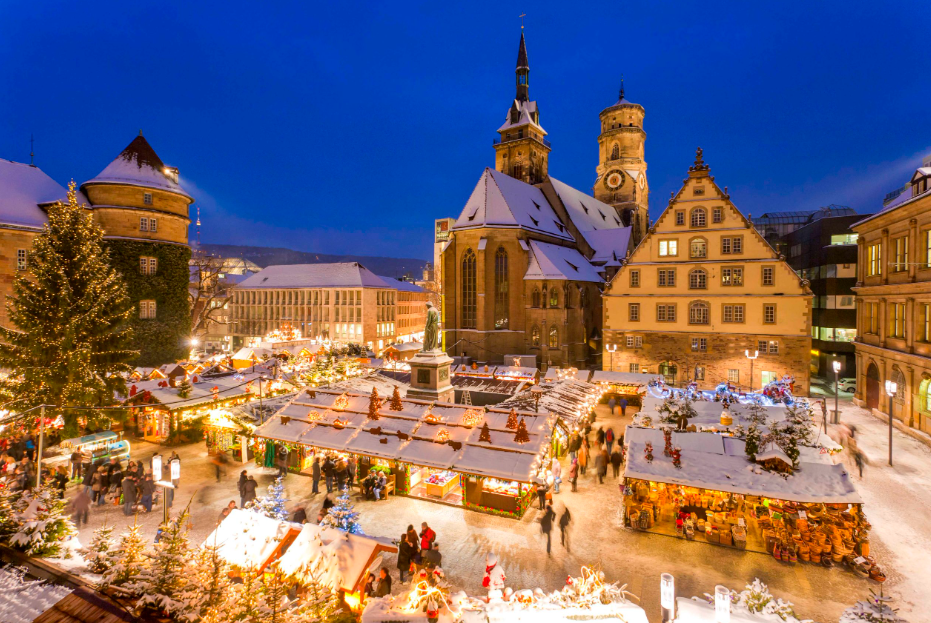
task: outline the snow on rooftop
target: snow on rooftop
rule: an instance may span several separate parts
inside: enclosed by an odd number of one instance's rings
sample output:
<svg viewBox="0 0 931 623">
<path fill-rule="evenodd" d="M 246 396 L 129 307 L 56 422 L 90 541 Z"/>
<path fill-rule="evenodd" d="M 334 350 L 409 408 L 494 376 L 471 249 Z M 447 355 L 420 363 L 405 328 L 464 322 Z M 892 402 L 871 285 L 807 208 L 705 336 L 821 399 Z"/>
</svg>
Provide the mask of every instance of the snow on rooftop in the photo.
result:
<svg viewBox="0 0 931 623">
<path fill-rule="evenodd" d="M 506 119 L 504 124 L 498 128 L 497 132 L 507 131 L 509 129 L 516 128 L 528 125 L 531 125 L 545 135 L 546 133 L 542 126 L 535 122 L 533 117 L 537 112 L 537 101 L 515 100 L 506 114 Z M 516 108 L 518 112 L 516 121 L 512 122 L 512 111 Z"/>
<path fill-rule="evenodd" d="M 176 193 L 190 199 L 190 195 L 175 181 L 175 174 L 170 173 L 170 169 L 163 163 L 146 140 L 140 133 L 104 170 L 95 177 L 85 182 L 82 186 L 97 184 L 126 184 Z"/>
<path fill-rule="evenodd" d="M 250 510 L 234 509 L 228 515 L 205 540 L 203 546 L 216 546 L 220 557 L 232 565 L 243 568 L 250 567 L 260 568 L 269 562 L 278 547 L 291 531 L 300 530 L 300 525 L 274 519 Z"/>
<path fill-rule="evenodd" d="M 647 385 L 652 381 L 662 377 L 656 374 L 641 373 L 617 371 L 612 371 L 594 370 L 589 381 L 592 383 L 636 384 Z"/>
<path fill-rule="evenodd" d="M 574 240 L 547 200 L 540 189 L 487 167 L 453 227 L 454 230 L 478 227 L 516 227 L 547 234 L 554 237 L 570 241 Z"/>
<path fill-rule="evenodd" d="M 591 265 L 579 251 L 574 248 L 565 247 L 533 240 L 530 243 L 532 256 L 523 279 L 536 279 L 582 281 L 599 283 L 604 282 L 595 267 Z"/>
<path fill-rule="evenodd" d="M 4 623 L 30 623 L 72 592 L 72 589 L 40 580 L 29 579 L 25 574 L 25 569 L 18 569 L 7 566 L 0 569 L 0 620 Z"/>
<path fill-rule="evenodd" d="M 0 159 L 0 224 L 31 228 L 42 228 L 48 221 L 46 212 L 38 206 L 53 203 L 60 200 L 64 202 L 67 198 L 67 190 L 37 167 L 7 160 Z M 84 194 L 78 193 L 77 199 L 79 204 L 89 203 Z"/>
<path fill-rule="evenodd" d="M 315 288 L 319 287 L 396 288 L 395 285 L 376 275 L 358 262 L 346 262 L 344 263 L 276 265 L 267 267 L 241 282 L 238 287 L 243 289 L 258 288 Z"/>
</svg>

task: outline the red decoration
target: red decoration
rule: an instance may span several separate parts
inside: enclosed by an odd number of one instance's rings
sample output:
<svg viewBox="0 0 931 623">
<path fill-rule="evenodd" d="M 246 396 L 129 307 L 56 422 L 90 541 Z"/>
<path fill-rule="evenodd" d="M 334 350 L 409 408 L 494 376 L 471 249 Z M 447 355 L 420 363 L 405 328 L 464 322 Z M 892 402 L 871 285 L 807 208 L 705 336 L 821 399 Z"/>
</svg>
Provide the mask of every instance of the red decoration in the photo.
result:
<svg viewBox="0 0 931 623">
<path fill-rule="evenodd" d="M 672 459 L 674 465 L 677 469 L 681 469 L 681 449 L 677 446 L 671 451 Z"/>
<path fill-rule="evenodd" d="M 133 398 L 136 394 L 138 390 L 136 385 L 132 385 L 129 391 L 129 396 Z"/>
<path fill-rule="evenodd" d="M 653 448 L 652 443 L 645 443 L 645 457 L 648 463 L 652 463 L 654 457 L 652 452 Z"/>
<path fill-rule="evenodd" d="M 195 374 L 192 378 L 192 382 L 194 383 L 198 383 L 199 381 L 198 377 Z"/>
<path fill-rule="evenodd" d="M 665 445 L 664 450 L 664 456 L 668 457 L 672 456 L 671 430 L 667 428 L 664 428 L 663 431 Z"/>
</svg>

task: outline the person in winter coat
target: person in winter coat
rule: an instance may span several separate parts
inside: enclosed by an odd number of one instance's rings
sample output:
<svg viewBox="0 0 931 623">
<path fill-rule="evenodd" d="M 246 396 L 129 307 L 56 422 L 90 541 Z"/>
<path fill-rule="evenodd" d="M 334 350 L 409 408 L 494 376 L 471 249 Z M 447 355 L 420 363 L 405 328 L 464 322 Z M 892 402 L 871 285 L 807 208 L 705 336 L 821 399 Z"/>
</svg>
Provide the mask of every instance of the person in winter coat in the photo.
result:
<svg viewBox="0 0 931 623">
<path fill-rule="evenodd" d="M 419 536 L 421 540 L 420 544 L 421 550 L 429 550 L 438 535 L 430 528 L 426 522 L 422 522 L 422 529 Z"/>
<path fill-rule="evenodd" d="M 251 474 L 243 486 L 243 508 L 247 503 L 256 499 L 256 495 L 257 483 Z"/>
<path fill-rule="evenodd" d="M 88 522 L 88 517 L 91 499 L 85 490 L 81 489 L 76 497 L 71 501 L 73 517 L 73 520 L 76 526 L 81 526 L 82 519 L 85 526 Z"/>
<path fill-rule="evenodd" d="M 99 460 L 96 462 L 89 462 L 84 464 L 83 473 L 82 485 L 85 489 L 86 492 L 90 493 L 93 482 L 94 476 L 98 469 L 101 463 Z"/>
<path fill-rule="evenodd" d="M 612 428 L 608 428 L 605 432 L 605 441 L 607 448 L 607 452 L 610 454 L 612 450 L 612 447 L 615 441 L 614 432 Z"/>
<path fill-rule="evenodd" d="M 563 512 L 559 518 L 559 525 L 561 536 L 561 543 L 566 549 L 568 552 L 570 549 L 570 541 L 568 528 L 571 522 L 571 516 L 567 507 L 564 507 Z"/>
<path fill-rule="evenodd" d="M 439 550 L 439 543 L 434 542 L 429 550 L 422 551 L 422 561 L 425 568 L 430 570 L 441 567 L 442 560 L 442 556 Z"/>
<path fill-rule="evenodd" d="M 245 507 L 245 491 L 244 487 L 248 479 L 247 470 L 242 470 L 239 477 L 237 486 L 239 493 L 241 502 L 240 503 L 240 508 Z"/>
<path fill-rule="evenodd" d="M 71 479 L 74 480 L 80 477 L 82 472 L 83 456 L 76 448 L 71 455 L 70 459 L 71 467 Z"/>
<path fill-rule="evenodd" d="M 607 451 L 602 450 L 595 455 L 594 466 L 599 480 L 599 484 L 603 484 L 603 479 L 607 472 Z"/>
<path fill-rule="evenodd" d="M 121 486 L 124 504 L 123 511 L 124 515 L 131 515 L 133 507 L 135 504 L 136 488 L 134 479 L 131 477 L 126 477 L 121 480 Z"/>
<path fill-rule="evenodd" d="M 561 477 L 561 466 L 558 460 L 554 457 L 551 463 L 551 472 L 553 480 L 554 486 L 554 494 L 559 494 L 559 487 L 562 480 Z"/>
<path fill-rule="evenodd" d="M 572 493 L 577 491 L 577 483 L 579 472 L 579 466 L 577 458 L 573 458 L 568 472 L 568 477 L 572 487 L 571 489 Z"/>
<path fill-rule="evenodd" d="M 296 509 L 291 520 L 294 523 L 301 524 L 306 523 L 307 517 L 305 508 L 302 506 Z"/>
<path fill-rule="evenodd" d="M 536 488 L 536 492 L 538 499 L 539 506 L 540 510 L 545 510 L 547 487 L 546 483 L 543 481 L 538 481 Z"/>
<path fill-rule="evenodd" d="M 92 494 L 92 500 L 99 505 L 102 505 L 104 501 L 104 492 L 102 483 L 103 477 L 103 473 L 100 471 L 96 471 L 93 476 L 91 488 Z"/>
<path fill-rule="evenodd" d="M 369 573 L 366 580 L 363 591 L 364 595 L 372 597 L 375 596 L 375 585 L 376 583 L 374 574 Z"/>
<path fill-rule="evenodd" d="M 141 503 L 147 512 L 151 512 L 153 503 L 153 498 L 155 491 L 155 484 L 151 473 L 147 473 L 142 483 L 142 488 Z"/>
<path fill-rule="evenodd" d="M 331 458 L 327 456 L 323 464 L 322 469 L 326 484 L 327 492 L 329 493 L 333 491 L 335 465 Z"/>
<path fill-rule="evenodd" d="M 621 447 L 616 447 L 610 455 L 610 461 L 612 468 L 614 477 L 616 480 L 619 476 L 619 471 L 622 460 Z"/>
<path fill-rule="evenodd" d="M 66 487 L 69 479 L 65 466 L 59 466 L 55 473 L 53 480 L 54 486 L 57 490 L 59 499 L 63 499 Z"/>
<path fill-rule="evenodd" d="M 578 461 L 580 472 L 583 476 L 586 472 L 586 468 L 588 464 L 589 458 L 589 449 L 587 441 L 584 439 L 579 452 Z"/>
<path fill-rule="evenodd" d="M 614 415 L 615 411 L 616 403 L 614 396 L 613 396 L 609 399 L 608 404 L 611 415 Z"/>
<path fill-rule="evenodd" d="M 553 510 L 552 505 L 547 505 L 543 516 L 540 521 L 541 525 L 541 530 L 546 536 L 546 543 L 547 541 L 546 550 L 549 556 L 551 553 L 551 533 L 555 518 L 555 513 Z"/>
<path fill-rule="evenodd" d="M 596 432 L 596 446 L 600 448 L 605 442 L 605 433 L 603 429 L 599 427 Z"/>
<path fill-rule="evenodd" d="M 407 533 L 404 533 L 400 539 L 398 544 L 397 567 L 399 571 L 399 578 L 401 582 L 405 582 L 405 573 L 409 572 L 413 553 L 413 548 L 408 539 Z"/>
<path fill-rule="evenodd" d="M 411 547 L 411 561 L 413 565 L 413 573 L 416 574 L 422 563 L 422 556 L 419 537 L 412 525 L 409 525 L 406 533 L 408 542 Z"/>
<path fill-rule="evenodd" d="M 337 491 L 341 492 L 346 485 L 346 481 L 348 473 L 347 463 L 342 459 L 337 462 L 334 473 L 336 480 Z"/>
<path fill-rule="evenodd" d="M 347 463 L 347 485 L 350 491 L 354 489 L 354 486 L 356 478 L 356 461 L 354 457 L 350 457 Z"/>
<path fill-rule="evenodd" d="M 392 583 L 391 578 L 386 567 L 382 567 L 379 573 L 379 577 L 374 596 L 383 597 L 391 594 L 391 585 Z"/>
<path fill-rule="evenodd" d="M 313 462 L 312 469 L 312 481 L 313 483 L 312 494 L 319 494 L 319 482 L 321 478 L 321 468 L 320 461 L 319 457 L 315 457 Z"/>
<path fill-rule="evenodd" d="M 626 409 L 628 405 L 628 402 L 626 398 L 622 397 L 621 397 L 618 403 L 620 407 L 622 417 L 626 416 Z"/>
<path fill-rule="evenodd" d="M 570 436 L 568 443 L 568 451 L 571 459 L 575 459 L 581 446 L 581 437 L 577 431 L 574 431 Z"/>
</svg>

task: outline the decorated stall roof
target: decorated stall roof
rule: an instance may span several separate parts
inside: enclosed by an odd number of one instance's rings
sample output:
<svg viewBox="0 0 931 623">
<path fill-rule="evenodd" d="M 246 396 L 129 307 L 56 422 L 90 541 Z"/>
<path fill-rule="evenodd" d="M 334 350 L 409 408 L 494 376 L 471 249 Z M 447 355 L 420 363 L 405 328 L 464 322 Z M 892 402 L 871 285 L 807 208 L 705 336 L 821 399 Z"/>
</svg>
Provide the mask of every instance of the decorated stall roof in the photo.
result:
<svg viewBox="0 0 931 623">
<path fill-rule="evenodd" d="M 574 425 L 582 418 L 586 416 L 601 397 L 603 390 L 598 386 L 572 378 L 564 378 L 558 381 L 543 383 L 538 386 L 543 392 L 540 396 L 538 409 L 540 413 L 553 413 L 567 425 Z M 535 408 L 535 399 L 533 393 L 528 389 L 494 406 L 497 410 L 514 409 L 533 412 Z"/>
<path fill-rule="evenodd" d="M 382 403 L 377 421 L 368 418 L 369 396 L 351 395 L 330 390 L 304 389 L 278 413 L 256 429 L 254 436 L 340 451 L 345 451 L 436 468 L 455 469 L 460 461 L 469 473 L 526 482 L 531 480 L 531 468 L 538 455 L 548 447 L 556 417 L 542 413 L 515 412 L 519 420 L 523 420 L 528 433 L 526 443 L 515 441 L 517 431 L 505 428 L 510 411 L 493 410 L 487 413 L 481 407 L 401 399 L 402 411 L 391 411 L 389 400 Z M 488 423 L 491 442 L 480 441 L 482 425 Z M 339 417 L 345 424 L 341 429 L 331 425 L 333 417 Z M 340 411 L 325 408 L 322 404 L 345 407 Z M 476 460 L 477 455 L 490 454 L 485 462 Z M 318 412 L 317 420 L 311 421 L 307 413 Z"/>
<path fill-rule="evenodd" d="M 768 471 L 749 461 L 742 452 L 743 448 L 740 444 L 725 444 L 723 437 L 714 433 L 673 433 L 672 443 L 682 448 L 680 469 L 662 454 L 662 431 L 628 426 L 625 441 L 628 447 L 628 455 L 624 477 L 740 494 L 757 495 L 798 502 L 813 503 L 862 503 L 845 466 L 825 463 L 800 461 L 798 468 L 788 475 Z M 655 451 L 653 461 L 646 461 L 644 445 L 651 442 Z"/>
<path fill-rule="evenodd" d="M 249 510 L 234 509 L 229 514 L 206 539 L 203 545 L 216 547 L 219 556 L 232 565 L 242 568 L 253 567 L 261 570 L 275 558 L 293 537 L 297 535 L 301 528 L 300 524 L 277 520 Z"/>
<path fill-rule="evenodd" d="M 591 373 L 589 382 L 603 384 L 626 384 L 647 386 L 650 382 L 662 378 L 662 375 L 642 373 L 596 370 Z"/>
<path fill-rule="evenodd" d="M 266 372 L 244 373 L 221 377 L 205 378 L 198 377 L 198 382 L 192 382 L 189 396 L 185 398 L 180 398 L 178 387 L 159 387 L 159 384 L 168 383 L 163 379 L 155 379 L 126 384 L 131 388 L 136 387 L 135 396 L 147 391 L 155 404 L 149 403 L 153 406 L 161 406 L 171 411 L 184 410 L 214 401 L 214 394 L 220 402 L 240 398 L 254 394 L 258 394 L 256 383 L 260 382 L 262 376 Z M 212 390 L 216 387 L 217 391 Z"/>
</svg>

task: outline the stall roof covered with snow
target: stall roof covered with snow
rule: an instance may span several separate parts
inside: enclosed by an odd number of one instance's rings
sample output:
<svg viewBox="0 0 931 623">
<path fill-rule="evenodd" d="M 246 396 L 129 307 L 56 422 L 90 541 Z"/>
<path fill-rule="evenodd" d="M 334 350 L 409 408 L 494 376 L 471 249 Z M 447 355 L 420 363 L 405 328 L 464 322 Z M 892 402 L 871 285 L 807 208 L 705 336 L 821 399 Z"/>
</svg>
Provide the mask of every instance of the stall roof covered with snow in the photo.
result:
<svg viewBox="0 0 931 623">
<path fill-rule="evenodd" d="M 497 405 L 497 409 L 515 409 L 523 411 L 533 411 L 537 409 L 539 413 L 553 413 L 568 426 L 574 426 L 579 420 L 587 415 L 600 398 L 602 394 L 602 389 L 592 384 L 572 378 L 564 378 L 551 383 L 544 383 L 537 386 L 543 392 L 540 396 L 538 408 L 535 404 L 534 395 L 530 388 L 526 389 Z"/>
<path fill-rule="evenodd" d="M 147 405 L 160 406 L 170 411 L 183 410 L 216 401 L 222 402 L 260 393 L 257 385 L 268 372 L 258 368 L 257 371 L 207 378 L 193 375 L 189 395 L 183 399 L 179 394 L 178 381 L 175 387 L 168 385 L 168 380 L 158 379 L 128 383 L 131 398 L 136 398 L 149 391 L 150 399 Z M 267 383 L 272 380 L 266 378 L 264 382 Z M 193 382 L 194 377 L 197 381 Z"/>
<path fill-rule="evenodd" d="M 255 436 L 337 451 L 345 451 L 426 466 L 451 469 L 481 476 L 528 482 L 540 455 L 549 445 L 556 417 L 544 412 L 515 411 L 516 419 L 524 422 L 528 437 L 522 442 L 517 439 L 517 431 L 507 426 L 510 409 L 486 409 L 474 406 L 401 399 L 400 410 L 392 410 L 390 396 L 382 396 L 377 420 L 368 419 L 370 396 L 329 390 L 305 389 L 274 416 L 256 429 Z M 488 426 L 490 440 L 483 442 L 481 432 L 484 423 Z M 476 461 L 475 456 L 488 455 L 489 461 Z"/>
<path fill-rule="evenodd" d="M 262 569 L 279 556 L 284 549 L 297 537 L 301 530 L 302 525 L 270 518 L 262 514 L 250 510 L 234 509 L 217 526 L 204 542 L 203 546 L 216 547 L 219 556 L 232 565 L 237 567 Z"/>
<path fill-rule="evenodd" d="M 845 466 L 814 458 L 803 453 L 800 457 L 798 466 L 790 475 L 769 471 L 748 460 L 743 441 L 710 432 L 673 432 L 672 444 L 681 448 L 681 468 L 676 468 L 671 459 L 663 456 L 663 431 L 629 426 L 624 434 L 628 451 L 624 477 L 731 493 L 762 496 L 801 503 L 862 503 Z M 651 443 L 654 449 L 652 462 L 647 460 L 645 454 L 646 443 Z"/>
</svg>

